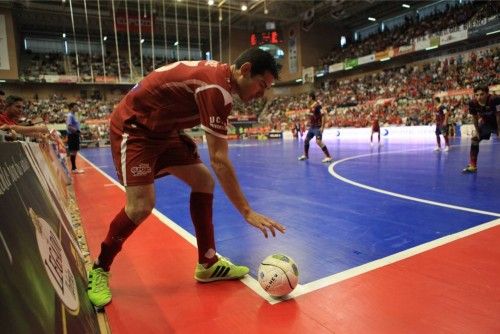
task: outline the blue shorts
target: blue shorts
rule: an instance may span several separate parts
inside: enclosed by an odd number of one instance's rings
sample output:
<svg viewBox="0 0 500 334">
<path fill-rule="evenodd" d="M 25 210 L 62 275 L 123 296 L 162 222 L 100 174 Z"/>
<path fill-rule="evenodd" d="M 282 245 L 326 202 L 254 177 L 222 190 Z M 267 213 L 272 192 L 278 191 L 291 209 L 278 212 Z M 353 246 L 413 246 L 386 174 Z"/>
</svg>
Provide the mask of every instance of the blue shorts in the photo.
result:
<svg viewBox="0 0 500 334">
<path fill-rule="evenodd" d="M 320 128 L 309 128 L 308 132 L 306 136 L 306 140 L 310 140 L 314 137 L 316 137 L 317 140 L 321 140 L 322 138 L 322 134 Z"/>
</svg>

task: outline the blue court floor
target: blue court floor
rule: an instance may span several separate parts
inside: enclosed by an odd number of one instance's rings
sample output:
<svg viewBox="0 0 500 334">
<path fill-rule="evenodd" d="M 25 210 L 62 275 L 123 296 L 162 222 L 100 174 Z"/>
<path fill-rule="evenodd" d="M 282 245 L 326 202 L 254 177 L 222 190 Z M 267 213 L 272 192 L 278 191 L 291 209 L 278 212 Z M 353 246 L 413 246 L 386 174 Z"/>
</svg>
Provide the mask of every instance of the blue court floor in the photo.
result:
<svg viewBox="0 0 500 334">
<path fill-rule="evenodd" d="M 218 185 L 216 189 L 214 205 L 214 221 L 218 252 L 239 263 L 249 266 L 254 277 L 261 260 L 270 254 L 280 252 L 291 256 L 298 264 L 301 272 L 300 283 L 305 284 L 390 255 L 407 249 L 484 223 L 500 217 L 500 143 L 498 139 L 481 142 L 479 157 L 479 172 L 475 175 L 462 175 L 461 170 L 468 162 L 470 143 L 468 138 L 452 140 L 452 149 L 448 152 L 434 152 L 435 141 L 433 137 L 410 140 L 382 140 L 383 146 L 370 146 L 366 140 L 344 139 L 325 141 L 336 162 L 333 166 L 321 164 L 322 152 L 312 140 L 309 161 L 301 162 L 296 159 L 303 152 L 303 140 L 282 140 L 230 142 L 230 156 L 234 164 L 244 192 L 254 209 L 275 219 L 287 227 L 287 233 L 276 238 L 265 239 L 260 231 L 248 225 L 232 206 Z M 189 188 L 174 177 L 166 177 L 156 181 L 157 209 L 190 233 L 194 234 L 189 213 Z M 116 179 L 110 148 L 84 149 L 82 154 L 107 174 Z M 201 143 L 199 150 L 203 161 L 208 164 L 208 149 Z"/>
</svg>

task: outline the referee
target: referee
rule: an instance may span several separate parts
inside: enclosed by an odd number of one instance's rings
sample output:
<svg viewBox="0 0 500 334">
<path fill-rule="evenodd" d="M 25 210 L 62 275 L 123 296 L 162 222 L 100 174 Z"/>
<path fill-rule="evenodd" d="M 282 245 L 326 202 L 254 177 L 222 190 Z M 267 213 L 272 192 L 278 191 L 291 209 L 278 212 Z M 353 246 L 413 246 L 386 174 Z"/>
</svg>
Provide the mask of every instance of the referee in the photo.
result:
<svg viewBox="0 0 500 334">
<path fill-rule="evenodd" d="M 77 174 L 85 173 L 83 172 L 85 171 L 77 169 L 76 164 L 76 155 L 80 148 L 80 124 L 75 115 L 79 108 L 77 104 L 73 102 L 68 104 L 69 111 L 66 122 L 67 127 L 68 139 L 68 150 L 70 154 L 71 165 L 71 169 L 72 173 Z"/>
</svg>

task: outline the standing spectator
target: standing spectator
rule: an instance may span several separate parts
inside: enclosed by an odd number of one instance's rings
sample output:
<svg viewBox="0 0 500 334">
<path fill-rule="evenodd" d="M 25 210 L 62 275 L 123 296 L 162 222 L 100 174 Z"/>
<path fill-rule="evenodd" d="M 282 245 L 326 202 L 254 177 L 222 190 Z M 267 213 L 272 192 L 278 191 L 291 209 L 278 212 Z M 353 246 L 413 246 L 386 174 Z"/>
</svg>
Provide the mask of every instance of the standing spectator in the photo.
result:
<svg viewBox="0 0 500 334">
<path fill-rule="evenodd" d="M 80 124 L 75 114 L 79 108 L 77 104 L 73 102 L 68 105 L 69 111 L 66 122 L 67 127 L 68 139 L 68 150 L 70 154 L 71 165 L 71 169 L 72 173 L 79 174 L 84 172 L 83 170 L 77 169 L 76 164 L 76 159 L 77 153 L 80 148 Z"/>
</svg>

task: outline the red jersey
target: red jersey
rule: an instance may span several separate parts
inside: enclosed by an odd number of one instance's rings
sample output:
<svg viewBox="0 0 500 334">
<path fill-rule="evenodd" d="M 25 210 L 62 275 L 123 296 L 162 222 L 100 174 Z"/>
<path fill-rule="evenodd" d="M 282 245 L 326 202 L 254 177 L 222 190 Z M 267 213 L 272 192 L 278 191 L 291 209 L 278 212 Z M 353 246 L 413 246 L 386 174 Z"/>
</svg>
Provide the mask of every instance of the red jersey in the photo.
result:
<svg viewBox="0 0 500 334">
<path fill-rule="evenodd" d="M 167 65 L 157 69 L 148 75 L 128 92 L 111 115 L 111 123 L 122 130 L 124 126 L 141 129 L 154 136 L 161 136 L 172 131 L 190 128 L 201 123 L 201 127 L 206 131 L 219 137 L 226 138 L 227 132 L 227 119 L 232 108 L 231 83 L 231 74 L 229 65 L 211 61 L 182 61 Z"/>
<path fill-rule="evenodd" d="M 8 117 L 6 114 L 0 113 L 0 125 L 6 124 L 7 125 L 16 125 L 16 122 Z"/>
</svg>

